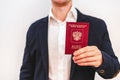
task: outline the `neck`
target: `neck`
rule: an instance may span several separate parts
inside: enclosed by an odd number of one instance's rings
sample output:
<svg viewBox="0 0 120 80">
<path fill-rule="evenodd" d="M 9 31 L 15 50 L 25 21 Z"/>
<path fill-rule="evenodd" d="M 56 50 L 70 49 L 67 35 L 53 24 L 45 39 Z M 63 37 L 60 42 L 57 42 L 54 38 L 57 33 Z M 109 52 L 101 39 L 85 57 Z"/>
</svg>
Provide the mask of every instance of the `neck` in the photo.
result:
<svg viewBox="0 0 120 80">
<path fill-rule="evenodd" d="M 53 15 L 59 20 L 63 22 L 64 20 L 65 22 L 66 17 L 72 6 L 72 1 L 71 1 L 63 5 L 61 5 L 53 4 L 52 9 Z"/>
</svg>

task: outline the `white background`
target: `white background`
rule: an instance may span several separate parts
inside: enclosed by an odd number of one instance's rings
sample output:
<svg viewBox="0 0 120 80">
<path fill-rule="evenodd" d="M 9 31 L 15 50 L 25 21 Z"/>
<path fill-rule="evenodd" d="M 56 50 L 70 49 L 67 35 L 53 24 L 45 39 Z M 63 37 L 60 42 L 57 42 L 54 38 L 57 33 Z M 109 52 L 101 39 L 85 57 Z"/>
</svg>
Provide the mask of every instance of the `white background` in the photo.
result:
<svg viewBox="0 0 120 80">
<path fill-rule="evenodd" d="M 23 55 L 26 37 L 26 33 L 31 23 L 47 15 L 48 15 L 49 9 L 51 5 L 50 0 L 0 0 L 0 80 L 19 80 L 19 73 L 22 62 Z M 116 55 L 120 58 L 120 53 L 119 55 L 120 49 L 120 26 L 120 0 L 73 0 L 75 6 L 83 13 L 91 15 L 96 17 L 101 18 L 105 21 L 108 27 L 109 32 L 113 47 Z M 96 74 L 95 80 L 105 80 L 101 78 Z M 120 73 L 116 78 L 110 80 L 120 80 Z"/>
</svg>

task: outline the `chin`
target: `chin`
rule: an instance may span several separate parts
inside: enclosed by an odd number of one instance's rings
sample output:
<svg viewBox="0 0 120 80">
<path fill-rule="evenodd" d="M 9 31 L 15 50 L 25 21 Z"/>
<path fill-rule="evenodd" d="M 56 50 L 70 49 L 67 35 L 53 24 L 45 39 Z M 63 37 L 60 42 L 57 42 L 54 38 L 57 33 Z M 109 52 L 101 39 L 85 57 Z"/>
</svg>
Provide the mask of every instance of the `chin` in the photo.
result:
<svg viewBox="0 0 120 80">
<path fill-rule="evenodd" d="M 53 0 L 52 1 L 54 4 L 63 5 L 68 3 L 73 0 Z"/>
</svg>

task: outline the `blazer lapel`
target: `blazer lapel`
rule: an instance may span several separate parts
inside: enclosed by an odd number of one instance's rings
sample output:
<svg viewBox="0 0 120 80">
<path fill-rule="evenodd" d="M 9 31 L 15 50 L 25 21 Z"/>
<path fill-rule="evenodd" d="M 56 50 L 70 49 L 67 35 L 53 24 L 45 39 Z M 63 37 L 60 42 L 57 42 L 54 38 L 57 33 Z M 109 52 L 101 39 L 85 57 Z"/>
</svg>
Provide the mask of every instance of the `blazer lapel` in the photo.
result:
<svg viewBox="0 0 120 80">
<path fill-rule="evenodd" d="M 41 55 L 41 56 L 43 63 L 46 75 L 47 78 L 48 76 L 48 64 L 49 66 L 48 59 L 48 17 L 49 16 L 45 17 L 42 21 L 39 26 L 40 26 L 40 30 L 39 28 L 40 32 L 39 30 L 40 41 Z"/>
<path fill-rule="evenodd" d="M 85 20 L 85 18 L 83 14 L 78 11 L 80 10 L 76 9 L 77 11 L 77 22 L 84 22 Z M 71 57 L 71 69 L 70 76 L 70 80 L 72 80 L 73 74 L 74 74 L 75 64 L 73 60 L 72 59 Z M 72 56 L 73 58 L 73 55 Z"/>
</svg>

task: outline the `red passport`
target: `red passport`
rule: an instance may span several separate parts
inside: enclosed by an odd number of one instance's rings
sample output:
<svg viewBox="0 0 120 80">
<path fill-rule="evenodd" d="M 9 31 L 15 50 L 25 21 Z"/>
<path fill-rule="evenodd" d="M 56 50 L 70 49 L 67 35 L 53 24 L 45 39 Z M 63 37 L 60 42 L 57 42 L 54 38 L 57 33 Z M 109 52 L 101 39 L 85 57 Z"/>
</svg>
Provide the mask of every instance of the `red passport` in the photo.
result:
<svg viewBox="0 0 120 80">
<path fill-rule="evenodd" d="M 79 49 L 88 45 L 88 37 L 89 27 L 89 23 L 85 22 L 67 22 L 66 25 L 66 37 L 65 50 L 65 54 L 72 54 L 74 51 Z"/>
</svg>

